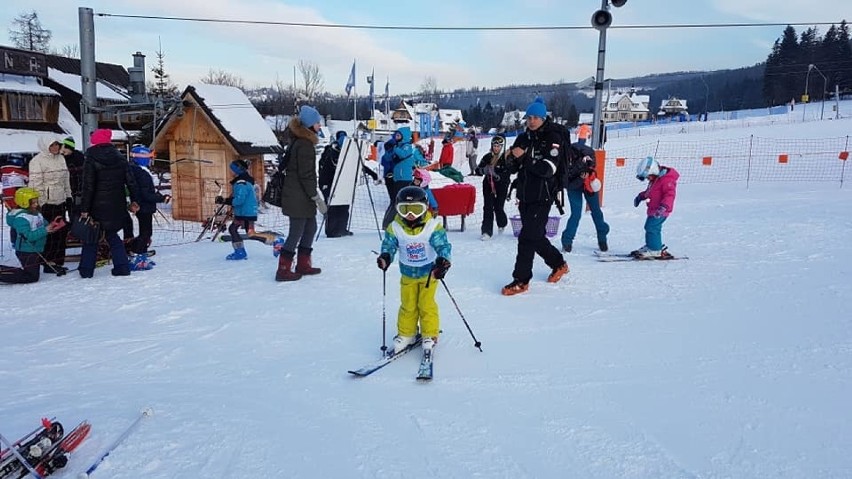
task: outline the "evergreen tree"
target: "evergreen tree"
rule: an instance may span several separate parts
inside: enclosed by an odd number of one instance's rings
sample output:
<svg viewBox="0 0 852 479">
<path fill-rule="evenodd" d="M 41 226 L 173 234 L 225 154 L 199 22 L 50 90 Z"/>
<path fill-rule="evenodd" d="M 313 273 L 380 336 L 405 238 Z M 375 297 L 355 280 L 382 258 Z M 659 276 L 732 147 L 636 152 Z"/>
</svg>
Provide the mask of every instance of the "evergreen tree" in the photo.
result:
<svg viewBox="0 0 852 479">
<path fill-rule="evenodd" d="M 9 30 L 9 37 L 13 45 L 18 48 L 22 49 L 47 53 L 50 51 L 50 41 L 52 37 L 52 32 L 44 28 L 39 20 L 37 12 L 33 11 L 19 14 L 12 22 L 12 26 Z"/>
<path fill-rule="evenodd" d="M 165 72 L 164 53 L 161 46 L 156 52 L 157 61 L 155 66 L 151 70 L 154 75 L 154 83 L 148 87 L 150 94 L 156 97 L 163 98 L 175 97 L 178 93 L 178 88 L 170 81 L 170 75 Z"/>
</svg>

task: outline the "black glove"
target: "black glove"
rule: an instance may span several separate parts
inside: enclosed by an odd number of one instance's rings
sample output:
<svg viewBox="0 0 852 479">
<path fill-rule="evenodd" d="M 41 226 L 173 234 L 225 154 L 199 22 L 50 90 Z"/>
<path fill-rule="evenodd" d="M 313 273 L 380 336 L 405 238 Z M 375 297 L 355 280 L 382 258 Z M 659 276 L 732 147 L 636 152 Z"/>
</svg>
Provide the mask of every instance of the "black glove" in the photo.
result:
<svg viewBox="0 0 852 479">
<path fill-rule="evenodd" d="M 449 269 L 451 265 L 450 261 L 442 257 L 438 257 L 432 269 L 432 274 L 434 278 L 440 280 L 444 278 Z"/>
<path fill-rule="evenodd" d="M 391 261 L 391 256 L 387 253 L 381 253 L 377 259 L 377 267 L 383 271 L 386 271 L 390 265 Z"/>
<path fill-rule="evenodd" d="M 72 210 L 74 206 L 74 199 L 70 197 L 67 197 L 65 201 L 65 205 L 66 209 L 68 212 L 72 211 Z"/>
<path fill-rule="evenodd" d="M 634 206 L 634 207 L 638 207 L 641 203 L 641 202 L 645 200 L 645 198 L 644 193 L 640 193 L 635 197 L 633 202 Z"/>
</svg>

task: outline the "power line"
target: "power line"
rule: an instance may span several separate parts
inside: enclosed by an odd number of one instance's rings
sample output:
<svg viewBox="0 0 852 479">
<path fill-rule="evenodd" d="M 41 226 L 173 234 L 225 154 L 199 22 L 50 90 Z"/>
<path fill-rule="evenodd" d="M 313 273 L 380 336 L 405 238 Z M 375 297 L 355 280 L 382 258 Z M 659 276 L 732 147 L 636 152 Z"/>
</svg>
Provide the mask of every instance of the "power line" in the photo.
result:
<svg viewBox="0 0 852 479">
<path fill-rule="evenodd" d="M 586 30 L 593 29 L 592 25 L 534 26 L 432 26 L 410 25 L 337 24 L 302 22 L 289 22 L 258 20 L 242 20 L 207 18 L 120 14 L 106 13 L 96 13 L 95 15 L 102 17 L 193 22 L 257 25 L 323 28 L 375 30 L 464 31 L 531 31 L 554 30 Z M 841 22 L 783 22 L 779 23 L 716 23 L 694 24 L 656 24 L 634 25 L 612 25 L 608 29 L 691 29 L 724 28 L 774 27 L 785 26 L 819 26 L 839 24 Z"/>
</svg>

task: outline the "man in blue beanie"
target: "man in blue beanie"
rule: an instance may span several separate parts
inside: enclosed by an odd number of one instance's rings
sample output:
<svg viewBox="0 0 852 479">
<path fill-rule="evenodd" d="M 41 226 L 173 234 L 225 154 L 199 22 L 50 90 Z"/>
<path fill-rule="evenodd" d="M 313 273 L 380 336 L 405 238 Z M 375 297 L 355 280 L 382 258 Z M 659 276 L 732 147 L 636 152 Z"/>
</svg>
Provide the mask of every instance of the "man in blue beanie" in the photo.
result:
<svg viewBox="0 0 852 479">
<path fill-rule="evenodd" d="M 558 282 L 569 269 L 561 252 L 549 242 L 546 236 L 546 226 L 550 211 L 560 187 L 556 176 L 558 164 L 562 163 L 567 152 L 562 151 L 562 140 L 561 127 L 551 122 L 547 117 L 547 109 L 543 99 L 538 97 L 526 108 L 526 130 L 518 136 L 509 152 L 508 169 L 511 174 L 516 173 L 518 207 L 522 225 L 518 240 L 518 247 L 513 274 L 513 281 L 502 288 L 502 294 L 509 296 L 526 292 L 533 275 L 532 270 L 533 262 L 536 254 L 543 258 L 552 271 L 546 281 L 553 283 Z"/>
</svg>

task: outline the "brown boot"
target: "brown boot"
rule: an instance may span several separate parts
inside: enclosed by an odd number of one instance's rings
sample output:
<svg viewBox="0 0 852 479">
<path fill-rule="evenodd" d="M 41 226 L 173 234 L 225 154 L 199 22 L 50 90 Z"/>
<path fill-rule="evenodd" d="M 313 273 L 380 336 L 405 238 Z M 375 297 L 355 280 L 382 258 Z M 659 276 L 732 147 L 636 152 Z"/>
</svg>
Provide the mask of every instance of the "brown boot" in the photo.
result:
<svg viewBox="0 0 852 479">
<path fill-rule="evenodd" d="M 300 248 L 298 250 L 297 264 L 295 269 L 296 273 L 303 275 L 315 275 L 321 273 L 321 268 L 313 268 L 311 264 L 311 256 L 312 248 Z"/>
<path fill-rule="evenodd" d="M 295 253 L 286 251 L 282 251 L 279 257 L 278 270 L 277 268 L 275 279 L 277 281 L 295 281 L 300 279 L 302 275 L 292 271 L 293 261 Z"/>
</svg>

